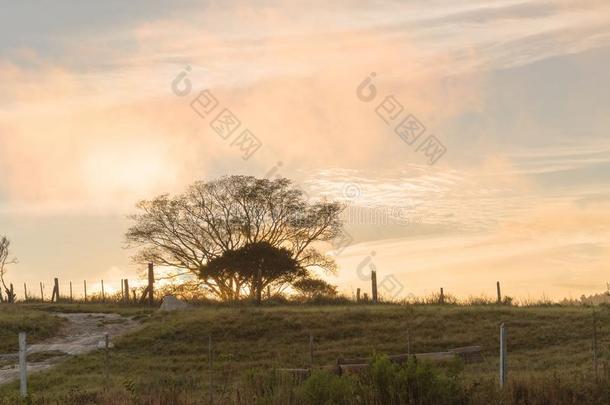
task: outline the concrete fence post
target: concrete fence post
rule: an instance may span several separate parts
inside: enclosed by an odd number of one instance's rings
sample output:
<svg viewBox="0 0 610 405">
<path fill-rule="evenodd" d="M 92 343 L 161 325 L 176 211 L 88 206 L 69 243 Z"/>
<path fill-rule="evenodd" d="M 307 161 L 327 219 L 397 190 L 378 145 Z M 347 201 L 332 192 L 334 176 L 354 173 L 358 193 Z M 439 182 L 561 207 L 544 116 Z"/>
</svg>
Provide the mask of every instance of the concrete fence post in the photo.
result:
<svg viewBox="0 0 610 405">
<path fill-rule="evenodd" d="M 20 379 L 20 394 L 22 398 L 27 397 L 27 353 L 26 332 L 19 332 L 19 357 Z"/>
<path fill-rule="evenodd" d="M 104 336 L 105 356 L 105 381 L 108 386 L 109 383 L 110 373 L 110 369 L 109 348 L 109 334 L 105 332 Z"/>
<path fill-rule="evenodd" d="M 500 368 L 499 373 L 500 386 L 503 388 L 507 380 L 507 327 L 503 322 L 500 327 Z"/>
</svg>

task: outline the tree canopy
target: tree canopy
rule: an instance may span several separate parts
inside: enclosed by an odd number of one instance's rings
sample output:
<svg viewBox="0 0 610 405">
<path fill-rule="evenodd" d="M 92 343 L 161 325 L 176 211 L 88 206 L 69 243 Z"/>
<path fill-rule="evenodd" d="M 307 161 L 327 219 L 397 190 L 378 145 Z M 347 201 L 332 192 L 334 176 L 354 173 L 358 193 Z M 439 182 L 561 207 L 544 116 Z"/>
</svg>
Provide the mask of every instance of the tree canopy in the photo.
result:
<svg viewBox="0 0 610 405">
<path fill-rule="evenodd" d="M 221 299 L 235 299 L 252 294 L 252 279 L 247 272 L 246 267 L 256 268 L 257 258 L 269 257 L 278 263 L 289 266 L 288 258 L 292 260 L 293 273 L 318 268 L 331 272 L 335 272 L 336 264 L 332 258 L 320 252 L 314 245 L 318 242 L 329 242 L 341 233 L 342 222 L 339 217 L 343 207 L 340 203 L 324 201 L 311 202 L 287 179 L 260 179 L 250 176 L 229 176 L 208 182 L 196 182 L 183 193 L 175 196 L 162 195 L 150 200 L 141 201 L 137 205 L 139 212 L 131 217 L 133 223 L 126 235 L 128 246 L 140 248 L 139 252 L 134 259 L 139 262 L 151 262 L 182 270 L 178 275 L 190 275 L 196 277 L 207 292 Z M 267 284 L 292 282 L 280 277 Z M 265 265 L 263 270 L 271 272 L 270 266 Z M 232 267 L 225 266 L 230 262 Z"/>
<path fill-rule="evenodd" d="M 269 242 L 255 242 L 238 249 L 227 251 L 221 256 L 211 260 L 203 267 L 199 278 L 206 279 L 222 276 L 226 277 L 232 275 L 232 279 L 236 283 L 234 291 L 244 291 L 260 303 L 263 290 L 268 287 L 274 286 L 278 289 L 287 284 L 291 284 L 300 279 L 309 277 L 309 272 L 304 268 L 292 257 L 292 253 L 288 249 L 273 247 Z"/>
</svg>

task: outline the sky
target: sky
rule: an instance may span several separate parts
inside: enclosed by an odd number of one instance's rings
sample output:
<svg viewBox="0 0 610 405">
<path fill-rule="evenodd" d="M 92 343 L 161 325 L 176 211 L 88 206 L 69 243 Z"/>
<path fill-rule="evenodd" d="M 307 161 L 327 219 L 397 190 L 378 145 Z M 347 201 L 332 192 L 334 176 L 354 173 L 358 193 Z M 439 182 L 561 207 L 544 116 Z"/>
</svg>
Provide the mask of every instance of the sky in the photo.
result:
<svg viewBox="0 0 610 405">
<path fill-rule="evenodd" d="M 318 1 L 92 1 L 25 1 L 2 4 L 0 15 L 0 233 L 9 236 L 19 262 L 8 271 L 20 295 L 23 282 L 36 294 L 42 281 L 48 295 L 53 277 L 59 277 L 63 290 L 73 280 L 77 294 L 86 278 L 93 290 L 102 278 L 110 290 L 124 278 L 135 279 L 143 269 L 129 260 L 137 252 L 125 248 L 124 234 L 137 201 L 164 193 L 180 193 L 189 183 L 234 174 L 289 178 L 312 199 L 327 198 L 345 201 L 348 243 L 320 246 L 336 257 L 339 273 L 326 277 L 347 294 L 368 289 L 370 269 L 376 269 L 382 295 L 393 299 L 429 294 L 441 288 L 459 297 L 494 295 L 497 280 L 506 294 L 520 299 L 575 297 L 605 291 L 610 277 L 610 7 L 606 0 L 392 1 L 388 0 Z M 241 125 L 237 128 L 219 125 L 227 114 Z"/>
</svg>

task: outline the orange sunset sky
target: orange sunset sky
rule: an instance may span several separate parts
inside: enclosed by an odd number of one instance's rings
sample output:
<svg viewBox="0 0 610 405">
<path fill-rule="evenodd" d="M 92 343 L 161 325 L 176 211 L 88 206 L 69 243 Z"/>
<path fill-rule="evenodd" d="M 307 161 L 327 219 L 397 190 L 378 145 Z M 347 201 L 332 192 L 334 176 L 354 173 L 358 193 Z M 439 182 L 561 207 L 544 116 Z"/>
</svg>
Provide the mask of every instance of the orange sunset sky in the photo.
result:
<svg viewBox="0 0 610 405">
<path fill-rule="evenodd" d="M 5 2 L 0 11 L 0 232 L 10 238 L 20 263 L 10 268 L 9 279 L 19 287 L 26 281 L 36 293 L 40 280 L 49 286 L 53 277 L 81 284 L 84 279 L 118 284 L 121 278 L 135 278 L 142 268 L 128 259 L 135 252 L 124 249 L 124 234 L 136 201 L 163 193 L 177 193 L 190 183 L 230 174 L 289 177 L 312 198 L 337 198 L 349 205 L 346 229 L 354 241 L 336 254 L 340 272 L 328 278 L 346 293 L 369 284 L 360 275 L 373 265 L 383 283 L 381 293 L 398 297 L 427 294 L 440 288 L 459 296 L 495 294 L 495 281 L 501 280 L 504 293 L 516 297 L 572 297 L 605 291 L 610 273 L 610 3 L 605 0 L 392 1 L 388 0 L 322 1 L 91 1 Z M 210 126 L 216 114 L 228 108 L 245 128 L 262 144 L 248 159 L 233 138 L 224 139 Z M 411 145 L 394 130 L 409 114 L 425 126 L 425 133 Z M 190 105 L 204 88 L 219 102 L 216 110 L 202 117 Z M 432 134 L 447 151 L 433 164 L 418 146 Z M 354 220 L 371 211 L 380 214 L 377 220 Z M 387 97 L 397 102 L 389 113 Z"/>
</svg>

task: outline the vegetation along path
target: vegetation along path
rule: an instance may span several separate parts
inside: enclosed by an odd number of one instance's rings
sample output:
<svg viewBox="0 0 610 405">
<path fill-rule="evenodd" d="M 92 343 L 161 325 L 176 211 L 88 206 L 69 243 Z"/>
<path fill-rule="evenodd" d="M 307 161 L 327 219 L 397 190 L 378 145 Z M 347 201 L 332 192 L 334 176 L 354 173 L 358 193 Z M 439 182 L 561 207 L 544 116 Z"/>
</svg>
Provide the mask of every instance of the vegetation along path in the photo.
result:
<svg viewBox="0 0 610 405">
<path fill-rule="evenodd" d="M 110 339 L 121 335 L 138 327 L 139 323 L 132 319 L 117 314 L 95 313 L 61 313 L 56 315 L 67 321 L 58 335 L 43 342 L 29 346 L 27 351 L 28 357 L 28 373 L 47 369 L 70 356 L 84 354 L 105 346 L 105 334 L 108 333 Z M 7 354 L 0 354 L 0 385 L 18 379 L 19 374 L 18 361 L 18 353 L 11 353 Z"/>
</svg>

